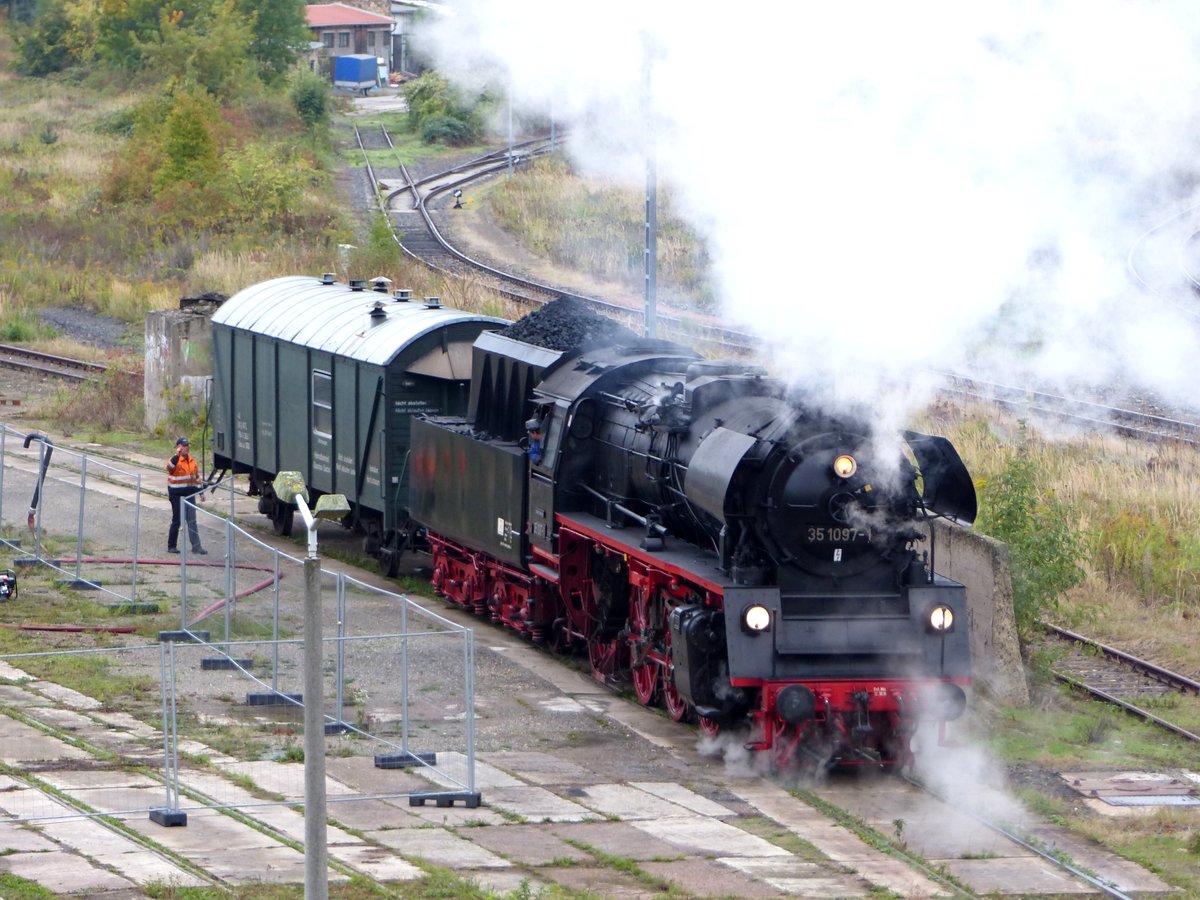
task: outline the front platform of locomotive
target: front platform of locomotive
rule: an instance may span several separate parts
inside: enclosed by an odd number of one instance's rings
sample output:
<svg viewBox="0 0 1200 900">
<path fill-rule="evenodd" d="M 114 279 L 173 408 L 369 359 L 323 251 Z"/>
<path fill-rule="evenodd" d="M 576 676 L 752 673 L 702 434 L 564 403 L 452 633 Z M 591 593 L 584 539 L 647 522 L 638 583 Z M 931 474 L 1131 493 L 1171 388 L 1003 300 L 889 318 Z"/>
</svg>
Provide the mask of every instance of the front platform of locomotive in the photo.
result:
<svg viewBox="0 0 1200 900">
<path fill-rule="evenodd" d="M 748 701 L 753 732 L 749 747 L 770 751 L 781 764 L 799 758 L 847 764 L 901 764 L 908 759 L 911 733 L 920 719 L 946 722 L 962 714 L 971 672 L 964 586 L 932 572 L 927 518 L 939 514 L 930 504 L 940 496 L 945 514 L 969 522 L 975 514 L 974 486 L 953 448 L 945 439 L 913 434 L 907 445 L 873 436 L 866 428 L 808 415 L 791 418 L 777 414 L 740 443 L 746 449 L 729 468 L 728 490 L 722 510 L 735 585 L 724 592 L 724 624 L 729 684 Z M 711 474 L 703 444 L 692 461 Z"/>
</svg>

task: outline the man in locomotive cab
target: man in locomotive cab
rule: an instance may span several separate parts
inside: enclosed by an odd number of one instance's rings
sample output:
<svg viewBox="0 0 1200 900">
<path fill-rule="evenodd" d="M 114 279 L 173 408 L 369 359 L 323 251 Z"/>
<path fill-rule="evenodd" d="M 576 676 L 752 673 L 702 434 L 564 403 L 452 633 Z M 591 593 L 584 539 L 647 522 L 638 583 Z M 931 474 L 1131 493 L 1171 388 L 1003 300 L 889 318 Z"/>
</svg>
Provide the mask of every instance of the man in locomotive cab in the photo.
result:
<svg viewBox="0 0 1200 900">
<path fill-rule="evenodd" d="M 525 425 L 528 435 L 528 455 L 531 462 L 535 466 L 540 464 L 543 454 L 543 423 L 545 416 L 544 411 L 542 413 L 528 420 Z"/>
</svg>

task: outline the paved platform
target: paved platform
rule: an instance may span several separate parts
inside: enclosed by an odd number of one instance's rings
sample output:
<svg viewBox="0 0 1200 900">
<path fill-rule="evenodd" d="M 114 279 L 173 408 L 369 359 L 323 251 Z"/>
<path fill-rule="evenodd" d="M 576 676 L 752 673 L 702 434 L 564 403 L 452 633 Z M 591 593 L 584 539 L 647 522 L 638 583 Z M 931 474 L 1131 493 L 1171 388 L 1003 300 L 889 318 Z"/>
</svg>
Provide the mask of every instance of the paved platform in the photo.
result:
<svg viewBox="0 0 1200 900">
<path fill-rule="evenodd" d="M 767 778 L 698 764 L 694 779 L 637 777 L 623 781 L 575 762 L 567 748 L 562 752 L 482 751 L 475 762 L 475 781 L 483 806 L 410 806 L 407 793 L 434 790 L 459 778 L 468 761 L 459 754 L 442 754 L 436 770 L 380 770 L 368 756 L 327 758 L 329 880 L 336 882 L 356 874 L 383 883 L 418 879 L 424 865 L 440 866 L 498 893 L 547 886 L 605 896 L 652 897 L 668 890 L 685 897 L 869 897 L 883 888 L 905 898 L 948 896 L 954 891 L 906 861 L 876 849 Z M 179 769 L 187 826 L 166 828 L 151 821 L 145 810 L 165 804 L 164 786 L 156 776 L 116 767 L 72 744 L 70 734 L 87 734 L 89 743 L 126 758 L 139 752 L 154 756 L 146 741 L 154 732 L 141 723 L 103 712 L 94 699 L 29 676 L 0 661 L 0 697 L 14 716 L 0 721 L 0 758 L 15 774 L 0 780 L 0 868 L 58 892 L 105 896 L 167 884 L 190 886 L 304 881 L 304 814 L 289 804 L 302 801 L 301 765 L 270 761 L 240 762 L 203 747 L 188 748 L 207 764 L 184 763 Z M 1020 854 L 969 820 L 948 820 L 945 808 L 895 779 L 883 779 L 871 792 L 836 779 L 819 789 L 885 833 L 903 818 L 905 845 L 981 893 L 1063 895 L 1093 892 L 1030 855 Z M 687 729 L 668 722 L 674 742 L 657 733 L 662 718 L 613 698 L 627 723 L 644 717 L 653 741 L 633 728 L 625 739 L 662 756 L 664 773 L 679 774 L 697 751 Z M 1115 860 L 1097 869 L 1095 855 L 1038 825 L 1043 837 L 1084 856 L 1091 870 L 1110 873 L 1123 890 L 1140 894 L 1165 892 L 1168 887 L 1135 866 Z M 106 821 L 75 816 L 62 797 L 117 812 Z M 223 808 L 206 808 L 203 799 L 218 797 Z"/>
</svg>

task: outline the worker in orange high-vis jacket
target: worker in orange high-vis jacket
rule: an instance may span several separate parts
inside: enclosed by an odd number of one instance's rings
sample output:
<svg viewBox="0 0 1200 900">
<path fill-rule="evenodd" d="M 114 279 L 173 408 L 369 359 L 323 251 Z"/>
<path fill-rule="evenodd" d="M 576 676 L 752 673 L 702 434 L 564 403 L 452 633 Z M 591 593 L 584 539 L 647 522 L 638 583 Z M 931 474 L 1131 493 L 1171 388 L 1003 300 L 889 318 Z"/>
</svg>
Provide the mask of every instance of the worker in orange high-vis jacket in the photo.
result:
<svg viewBox="0 0 1200 900">
<path fill-rule="evenodd" d="M 183 500 L 199 494 L 202 484 L 196 460 L 190 454 L 189 439 L 185 436 L 178 439 L 173 456 L 169 459 L 166 467 L 169 497 L 172 513 L 172 518 L 168 534 L 167 551 L 171 553 L 179 553 L 177 542 L 180 529 L 181 507 L 185 507 L 188 535 L 192 552 L 199 555 L 207 555 L 207 550 L 201 545 L 197 523 L 195 506 L 190 503 L 184 505 Z"/>
</svg>

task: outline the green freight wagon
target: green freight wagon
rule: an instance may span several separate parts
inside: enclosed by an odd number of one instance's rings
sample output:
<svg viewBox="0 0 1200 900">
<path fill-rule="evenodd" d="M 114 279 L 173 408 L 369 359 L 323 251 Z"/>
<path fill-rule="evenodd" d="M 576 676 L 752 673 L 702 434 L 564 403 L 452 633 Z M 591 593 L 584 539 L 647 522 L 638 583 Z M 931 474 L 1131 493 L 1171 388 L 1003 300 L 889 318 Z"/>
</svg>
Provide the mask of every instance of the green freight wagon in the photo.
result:
<svg viewBox="0 0 1200 900">
<path fill-rule="evenodd" d="M 468 410 L 473 343 L 482 332 L 506 327 L 506 320 L 441 307 L 436 298 L 416 302 L 404 291 L 388 294 L 381 279 L 373 291 L 364 282 L 338 283 L 330 275 L 320 278 L 290 276 L 272 279 L 244 289 L 222 304 L 212 319 L 214 380 L 211 414 L 214 470 L 249 475 L 250 493 L 259 497 L 259 510 L 271 518 L 278 534 L 290 534 L 294 507 L 276 499 L 271 482 L 279 471 L 299 471 L 305 479 L 311 502 L 324 493 L 343 493 L 351 505 L 345 524 L 364 533 L 364 549 L 379 558 L 382 570 L 393 575 L 413 531 L 408 514 L 408 473 L 411 419 L 415 415 L 462 415 Z"/>
</svg>

